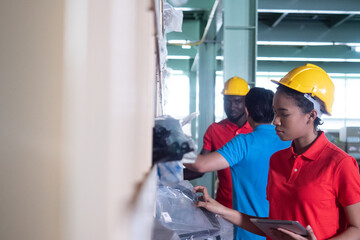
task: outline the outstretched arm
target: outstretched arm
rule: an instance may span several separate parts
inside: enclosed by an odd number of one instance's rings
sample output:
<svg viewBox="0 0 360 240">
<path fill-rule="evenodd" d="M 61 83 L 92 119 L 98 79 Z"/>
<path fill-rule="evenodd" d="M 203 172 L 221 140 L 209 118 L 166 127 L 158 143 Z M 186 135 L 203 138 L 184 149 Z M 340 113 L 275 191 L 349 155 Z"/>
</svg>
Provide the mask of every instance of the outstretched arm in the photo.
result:
<svg viewBox="0 0 360 240">
<path fill-rule="evenodd" d="M 230 166 L 229 164 L 223 156 L 219 153 L 215 151 L 205 155 L 198 155 L 197 159 L 196 159 L 195 163 L 191 164 L 184 164 L 186 168 L 190 169 L 190 170 L 202 173 L 220 170 L 226 168 Z"/>
<path fill-rule="evenodd" d="M 184 174 L 184 180 L 191 180 L 202 177 L 205 174 L 200 172 L 190 170 L 189 168 L 185 168 L 183 172 Z M 211 153 L 211 151 L 203 148 L 200 153 L 200 155 L 206 155 L 210 153 Z"/>
<path fill-rule="evenodd" d="M 197 204 L 198 207 L 203 207 L 207 209 L 209 211 L 219 215 L 233 224 L 238 226 L 248 231 L 258 235 L 265 236 L 265 234 L 252 223 L 249 219 L 251 218 L 255 218 L 257 217 L 250 216 L 240 212 L 224 206 L 209 196 L 207 189 L 203 186 L 198 186 L 194 188 L 194 190 L 203 194 L 200 201 Z"/>
</svg>

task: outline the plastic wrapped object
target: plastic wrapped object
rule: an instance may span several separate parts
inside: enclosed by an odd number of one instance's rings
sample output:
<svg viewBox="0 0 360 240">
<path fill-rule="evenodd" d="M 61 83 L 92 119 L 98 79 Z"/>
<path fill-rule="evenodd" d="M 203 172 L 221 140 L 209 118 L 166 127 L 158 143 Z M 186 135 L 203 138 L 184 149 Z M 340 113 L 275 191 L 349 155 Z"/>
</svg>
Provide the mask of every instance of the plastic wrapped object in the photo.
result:
<svg viewBox="0 0 360 240">
<path fill-rule="evenodd" d="M 155 219 L 153 227 L 152 238 L 150 239 L 155 240 L 180 240 L 179 236 L 173 231 L 172 230 L 167 228 L 160 223 Z"/>
<path fill-rule="evenodd" d="M 183 170 L 183 166 L 181 162 L 179 161 L 172 161 L 168 162 L 162 162 L 157 164 L 159 182 L 163 185 L 172 185 L 178 183 L 184 179 Z"/>
<path fill-rule="evenodd" d="M 163 12 L 164 24 L 165 32 L 168 33 L 174 31 L 178 32 L 182 32 L 183 12 L 180 10 L 176 10 L 168 3 L 164 3 L 163 8 Z"/>
<path fill-rule="evenodd" d="M 197 195 L 193 190 L 192 185 L 187 181 L 182 181 L 181 183 L 172 186 L 164 185 L 160 185 L 157 190 L 156 213 L 156 220 L 160 222 L 165 227 L 177 233 L 181 240 L 210 239 L 216 239 L 214 237 L 218 236 L 220 231 L 221 225 L 216 215 L 204 209 L 195 207 L 194 202 L 198 201 Z"/>
<path fill-rule="evenodd" d="M 164 79 L 168 74 L 168 73 L 166 69 L 166 58 L 168 54 L 167 47 L 167 45 L 166 36 L 165 36 L 159 39 L 159 50 L 160 58 L 159 56 L 160 64 L 160 69 L 163 73 Z"/>
<path fill-rule="evenodd" d="M 184 154 L 193 151 L 195 148 L 192 139 L 184 134 L 179 120 L 173 118 L 169 116 L 164 116 L 155 119 L 155 125 L 153 129 L 153 163 L 170 161 L 174 161 L 181 160 Z"/>
</svg>

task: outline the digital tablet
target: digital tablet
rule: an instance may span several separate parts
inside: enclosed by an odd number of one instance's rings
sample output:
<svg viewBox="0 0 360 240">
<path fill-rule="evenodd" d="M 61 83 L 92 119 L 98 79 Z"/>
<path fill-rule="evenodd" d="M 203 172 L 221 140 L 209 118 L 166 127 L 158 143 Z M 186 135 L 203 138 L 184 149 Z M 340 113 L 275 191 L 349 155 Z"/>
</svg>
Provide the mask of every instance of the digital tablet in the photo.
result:
<svg viewBox="0 0 360 240">
<path fill-rule="evenodd" d="M 303 236 L 307 236 L 307 232 L 305 228 L 297 221 L 279 220 L 266 219 L 250 218 L 250 221 L 253 223 L 260 229 L 268 236 L 274 240 L 276 240 L 276 238 L 271 232 L 272 229 L 282 228 L 295 233 Z"/>
</svg>

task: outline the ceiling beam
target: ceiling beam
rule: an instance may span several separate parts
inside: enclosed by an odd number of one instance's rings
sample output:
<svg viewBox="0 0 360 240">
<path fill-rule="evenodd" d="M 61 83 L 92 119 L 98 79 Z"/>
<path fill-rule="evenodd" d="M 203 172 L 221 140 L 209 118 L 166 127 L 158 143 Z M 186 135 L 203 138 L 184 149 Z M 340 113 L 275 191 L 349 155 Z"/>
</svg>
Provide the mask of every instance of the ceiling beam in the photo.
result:
<svg viewBox="0 0 360 240">
<path fill-rule="evenodd" d="M 272 25 L 271 27 L 274 28 L 289 14 L 287 13 L 282 13 L 278 19 L 276 19 L 276 20 Z"/>
<path fill-rule="evenodd" d="M 317 11 L 321 10 L 336 11 L 360 11 L 360 5 L 358 0 L 315 0 L 317 1 L 311 0 L 291 0 L 293 1 L 285 0 L 258 0 L 258 9 L 266 9 L 268 10 L 273 9 L 295 10 L 299 9 L 306 10 L 312 10 Z"/>
<path fill-rule="evenodd" d="M 341 23 L 341 27 L 333 28 L 329 32 L 329 26 L 320 21 L 312 22 L 308 22 L 304 21 L 300 22 L 294 21 L 282 21 L 282 23 L 275 28 L 273 28 L 264 23 L 260 21 L 258 23 L 258 41 L 292 41 L 315 42 L 347 42 L 351 43 L 360 42 L 360 35 L 353 29 L 360 29 L 360 22 L 350 21 L 346 21 Z"/>
<path fill-rule="evenodd" d="M 259 8 L 257 12 L 260 13 L 279 13 L 298 14 L 321 14 L 334 15 L 347 14 L 360 15 L 360 11 L 351 11 L 333 10 L 315 10 L 297 9 L 263 9 Z"/>
<path fill-rule="evenodd" d="M 336 22 L 331 25 L 330 28 L 335 28 L 339 26 L 354 16 L 356 14 L 350 14 L 348 15 Z"/>
</svg>

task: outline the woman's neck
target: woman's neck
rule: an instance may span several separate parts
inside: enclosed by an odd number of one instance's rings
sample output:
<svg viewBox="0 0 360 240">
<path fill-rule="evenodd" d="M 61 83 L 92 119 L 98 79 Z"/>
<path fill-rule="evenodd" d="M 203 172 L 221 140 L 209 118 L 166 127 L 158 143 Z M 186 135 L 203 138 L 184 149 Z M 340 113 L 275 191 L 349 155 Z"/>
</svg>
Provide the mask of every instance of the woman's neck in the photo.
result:
<svg viewBox="0 0 360 240">
<path fill-rule="evenodd" d="M 320 134 L 316 131 L 312 131 L 311 134 L 301 137 L 297 139 L 294 139 L 294 152 L 298 155 L 300 155 L 304 153 L 315 141 L 319 135 Z"/>
</svg>

